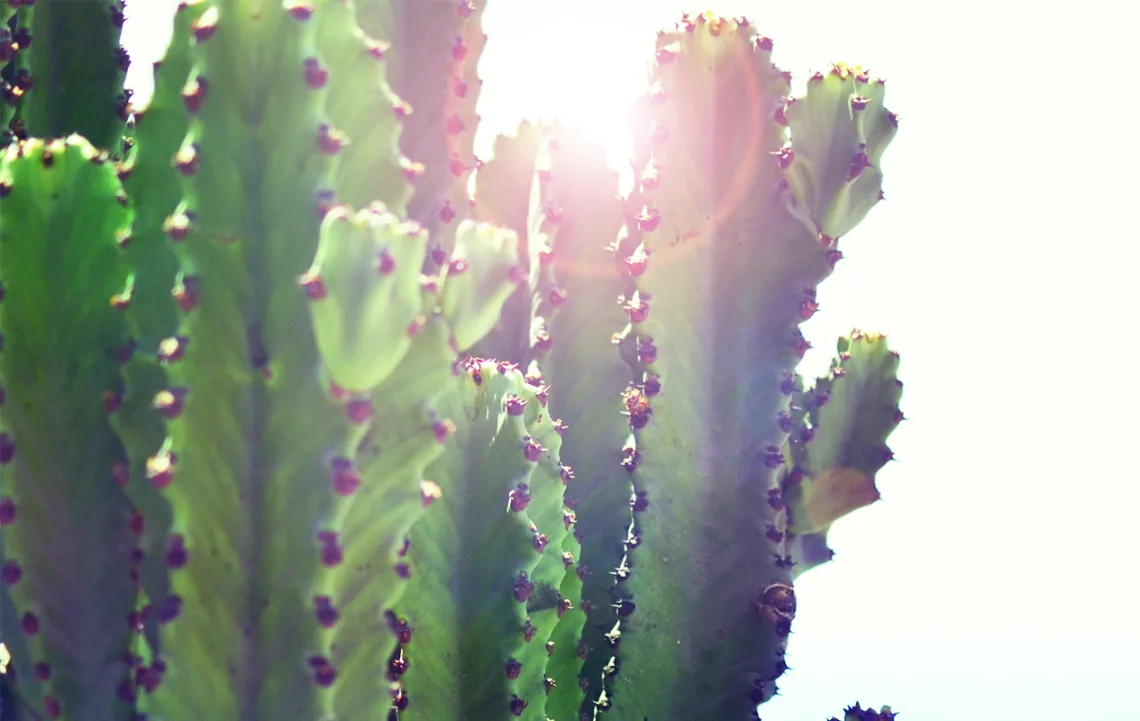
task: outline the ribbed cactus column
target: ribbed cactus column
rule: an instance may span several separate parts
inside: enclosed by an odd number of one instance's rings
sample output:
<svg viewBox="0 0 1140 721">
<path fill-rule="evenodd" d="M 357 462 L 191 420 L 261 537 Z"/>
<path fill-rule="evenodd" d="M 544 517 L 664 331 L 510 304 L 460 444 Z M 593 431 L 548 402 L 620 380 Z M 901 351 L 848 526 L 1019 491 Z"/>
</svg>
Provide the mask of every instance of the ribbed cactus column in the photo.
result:
<svg viewBox="0 0 1140 721">
<path fill-rule="evenodd" d="M 642 386 L 626 394 L 629 421 L 636 435 L 634 538 L 611 640 L 620 647 L 616 680 L 598 703 L 621 719 L 748 719 L 775 690 L 774 680 L 784 672 L 783 651 L 796 604 L 782 532 L 785 521 L 778 480 L 791 423 L 789 407 L 791 388 L 784 381 L 808 346 L 797 329 L 816 286 L 831 271 L 835 238 L 854 225 L 879 197 L 877 176 L 860 176 L 881 150 L 866 144 L 888 138 L 885 109 L 860 92 L 867 81 L 841 68 L 815 82 L 807 97 L 783 112 L 789 81 L 770 61 L 771 43 L 743 23 L 704 14 L 685 18 L 675 32 L 659 35 L 652 112 L 652 163 L 640 183 L 646 198 L 635 293 L 626 305 L 646 370 Z M 791 125 L 791 146 L 786 145 L 785 117 Z"/>
<path fill-rule="evenodd" d="M 439 398 L 440 410 L 453 420 L 455 431 L 447 443 L 455 448 L 429 467 L 426 476 L 441 497 L 410 532 L 406 553 L 412 575 L 396 621 L 405 634 L 391 668 L 391 677 L 400 681 L 398 696 L 401 720 L 458 721 L 465 719 L 543 719 L 542 707 L 548 687 L 545 669 L 556 648 L 548 643 L 552 628 L 572 605 L 558 593 L 564 578 L 572 572 L 561 550 L 570 525 L 563 508 L 564 474 L 558 455 L 561 444 L 558 423 L 548 414 L 546 388 L 531 386 L 514 366 L 476 359 L 468 361 L 454 388 Z"/>
<path fill-rule="evenodd" d="M 123 449 L 107 420 L 120 390 L 118 350 L 127 330 L 118 306 L 127 271 L 118 246 L 128 236 L 130 212 L 110 158 L 76 135 L 64 140 L 29 140 L 9 145 L 0 157 L 0 456 L 0 536 L 4 558 L 0 578 L 13 603 L 19 625 L 4 627 L 4 641 L 13 648 L 13 665 L 24 701 L 43 717 L 83 721 L 125 721 L 132 718 L 130 668 L 122 663 L 133 633 L 126 619 L 134 604 L 135 587 L 130 578 L 133 536 L 128 503 L 112 471 L 124 461 Z"/>
<path fill-rule="evenodd" d="M 445 423 L 431 408 L 458 352 L 487 332 L 515 281 L 512 234 L 474 224 L 461 230 L 456 252 L 467 254 L 439 279 L 420 278 L 430 235 L 376 203 L 355 211 L 344 202 L 386 201 L 398 214 L 407 195 L 407 164 L 396 150 L 401 105 L 384 84 L 382 44 L 361 35 L 345 2 L 294 0 L 277 5 L 201 0 L 180 7 L 174 44 L 169 64 L 158 68 L 156 106 L 185 136 L 165 167 L 152 162 L 167 140 L 157 132 L 123 172 L 139 189 L 181 175 L 181 200 L 161 226 L 179 264 L 171 299 L 179 314 L 177 330 L 158 344 L 157 358 L 167 382 L 152 400 L 167 435 L 131 480 L 160 490 L 173 509 L 170 532 L 161 550 L 170 588 L 149 609 L 160 625 L 157 656 L 145 670 L 143 708 L 163 719 L 292 719 L 377 717 L 392 705 L 382 671 L 398 635 L 375 631 L 378 614 L 399 598 L 407 572 L 396 551 L 421 509 L 422 471 L 443 449 Z M 149 306 L 132 311 L 139 336 L 161 326 Z M 138 277 L 161 266 L 161 251 L 133 254 Z M 135 424 L 121 424 L 135 459 L 146 439 Z M 167 90 L 179 86 L 184 114 L 170 106 Z M 149 384 L 138 382 L 128 406 Z M 349 103 L 362 96 L 380 103 Z"/>
<path fill-rule="evenodd" d="M 622 464 L 632 443 L 627 419 L 622 415 L 622 395 L 634 379 L 634 371 L 623 359 L 616 344 L 629 323 L 621 303 L 633 288 L 619 247 L 623 213 L 616 172 L 606 167 L 604 149 L 569 129 L 550 129 L 538 165 L 538 187 L 531 207 L 530 236 L 539 250 L 534 305 L 541 324 L 536 324 L 532 350 L 547 382 L 560 391 L 552 395 L 552 408 L 567 424 L 564 458 L 576 471 L 567 491 L 576 511 L 575 536 L 579 543 L 575 591 L 581 595 L 580 611 L 564 618 L 556 632 L 562 639 L 574 638 L 575 654 L 559 656 L 556 677 L 559 683 L 547 704 L 547 714 L 553 718 L 576 719 L 586 690 L 597 694 L 602 689 L 602 670 L 615 655 L 604 636 L 613 624 L 615 571 L 623 564 L 624 544 L 631 522 L 629 473 Z"/>
</svg>

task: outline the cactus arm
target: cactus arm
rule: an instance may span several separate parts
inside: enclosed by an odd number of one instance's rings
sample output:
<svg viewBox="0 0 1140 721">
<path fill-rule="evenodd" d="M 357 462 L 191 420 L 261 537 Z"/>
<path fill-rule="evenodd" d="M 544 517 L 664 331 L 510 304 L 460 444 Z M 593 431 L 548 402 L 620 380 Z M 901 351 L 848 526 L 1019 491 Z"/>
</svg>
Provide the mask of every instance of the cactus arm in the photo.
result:
<svg viewBox="0 0 1140 721">
<path fill-rule="evenodd" d="M 535 174 L 535 161 L 542 135 L 541 127 L 524 121 L 518 127 L 514 135 L 497 137 L 494 143 L 492 156 L 480 165 L 476 174 L 476 189 L 472 213 L 474 219 L 517 230 L 519 240 L 517 253 L 521 269 L 528 280 L 517 289 L 508 300 L 499 323 L 472 351 L 478 357 L 505 359 L 522 364 L 529 355 L 534 285 L 532 271 L 538 264 L 539 247 L 531 241 L 528 231 L 528 212 Z"/>
<path fill-rule="evenodd" d="M 882 706 L 879 711 L 875 711 L 872 707 L 862 708 L 860 704 L 856 703 L 855 705 L 845 709 L 844 714 L 843 721 L 895 721 L 896 717 L 896 713 L 892 711 L 891 706 Z M 834 717 L 829 721 L 840 721 Z"/>
<path fill-rule="evenodd" d="M 3 540 L 3 580 L 19 615 L 18 629 L 32 658 L 43 693 L 35 702 L 44 715 L 72 720 L 129 719 L 132 709 L 119 694 L 128 674 L 121 657 L 130 645 L 131 631 L 124 619 L 135 603 L 129 556 L 134 540 L 128 524 L 130 506 L 114 479 L 112 468 L 123 461 L 123 451 L 107 420 L 107 407 L 120 387 L 115 349 L 125 334 L 125 322 L 110 301 L 123 289 L 128 274 L 117 247 L 129 227 L 130 213 L 110 159 L 77 135 L 64 140 L 31 140 L 9 145 L 0 160 L 0 271 L 3 284 L 0 319 L 4 345 L 0 360 L 4 399 L 0 414 L 0 530 Z M 16 667 L 26 672 L 28 661 L 19 658 Z"/>
<path fill-rule="evenodd" d="M 359 208 L 377 200 L 384 202 L 390 211 L 402 217 L 412 192 L 409 182 L 422 172 L 422 167 L 399 154 L 399 140 L 412 108 L 390 88 L 391 64 L 406 48 L 391 48 L 390 43 L 365 34 L 356 26 L 355 19 L 365 9 L 389 7 L 390 2 L 378 1 L 357 4 L 355 10 L 351 3 L 322 3 L 313 18 L 317 26 L 315 64 L 311 65 L 314 81 L 326 76 L 329 80 L 325 111 L 333 126 L 346 137 L 351 149 L 339 155 L 328 190 L 335 191 L 337 201 Z M 346 42 L 345 32 L 352 35 Z"/>
<path fill-rule="evenodd" d="M 787 449 L 788 471 L 782 482 L 784 500 L 788 508 L 788 554 L 794 560 L 793 577 L 831 559 L 833 553 L 826 543 L 827 532 L 834 520 L 880 499 L 874 477 L 893 456 L 885 441 L 904 417 L 898 405 L 902 384 L 897 378 L 898 354 L 890 350 L 884 336 L 855 331 L 837 341 L 838 355 L 826 377 L 818 379 L 812 390 L 794 395 L 793 402 L 802 415 L 792 433 Z"/>
<path fill-rule="evenodd" d="M 580 607 L 563 618 L 558 633 L 566 639 L 577 636 L 566 654 L 561 643 L 552 675 L 558 684 L 547 699 L 547 713 L 554 718 L 576 718 L 583 696 L 577 677 L 585 659 L 584 679 L 596 690 L 601 688 L 602 668 L 614 654 L 603 637 L 613 623 L 613 571 L 621 565 L 624 540 L 631 522 L 629 474 L 622 466 L 623 450 L 630 442 L 630 430 L 622 412 L 621 395 L 635 376 L 614 345 L 614 335 L 629 323 L 620 303 L 632 282 L 619 268 L 615 248 L 624 215 L 616 174 L 605 165 L 604 150 L 567 129 L 550 131 L 541 157 L 538 190 L 531 207 L 531 235 L 542 250 L 536 303 L 548 333 L 534 348 L 545 379 L 555 391 L 551 401 L 553 412 L 567 424 L 563 460 L 575 471 L 567 492 L 575 500 L 575 534 L 580 540 L 575 577 L 582 587 Z"/>
<path fill-rule="evenodd" d="M 31 26 L 31 34 L 34 41 L 28 65 L 33 85 L 21 102 L 21 116 L 28 134 L 41 137 L 61 137 L 78 132 L 99 148 L 114 149 L 119 146 L 124 124 L 129 116 L 129 94 L 123 93 L 123 80 L 130 58 L 118 43 L 125 18 L 123 0 L 98 0 L 93 2 L 41 2 L 36 4 Z"/>
<path fill-rule="evenodd" d="M 427 228 L 432 238 L 432 252 L 427 267 L 431 273 L 447 262 L 458 223 L 471 215 L 467 180 L 477 164 L 472 146 L 478 121 L 475 110 L 481 83 L 475 71 L 485 40 L 480 23 L 486 0 L 391 0 L 387 7 L 366 10 L 371 22 L 386 32 L 394 52 L 388 76 L 396 94 L 412 109 L 399 140 L 402 152 L 416 164 L 415 192 L 408 204 L 408 216 Z"/>
<path fill-rule="evenodd" d="M 178 323 L 177 306 L 170 302 L 170 293 L 178 267 L 178 261 L 163 224 L 172 215 L 183 196 L 179 173 L 172 171 L 171 163 L 186 136 L 190 117 L 183 95 L 193 65 L 191 24 L 196 13 L 183 11 L 176 13 L 170 42 L 163 58 L 155 65 L 153 96 L 145 108 L 136 110 L 130 129 L 130 146 L 120 166 L 120 177 L 136 211 L 131 241 L 125 250 L 134 275 L 134 300 L 131 317 L 135 339 L 141 349 L 154 349 L 161 340 L 174 335 Z"/>
<path fill-rule="evenodd" d="M 539 626 L 544 626 L 547 637 L 557 618 L 556 592 L 566 572 L 559 549 L 566 530 L 562 514 L 563 484 L 557 459 L 560 440 L 545 407 L 543 391 L 527 384 L 520 371 L 491 361 L 472 360 L 439 401 L 439 412 L 453 421 L 455 430 L 447 442 L 453 449 L 428 468 L 427 477 L 443 493 L 410 532 L 407 555 L 411 576 L 400 610 L 399 624 L 408 630 L 396 659 L 407 660 L 406 673 L 397 663 L 392 674 L 401 681 L 397 703 L 406 721 L 433 720 L 537 718 L 547 654 Z"/>
<path fill-rule="evenodd" d="M 35 10 L 33 5 L 23 4 L 19 6 L 9 3 L 0 8 L 0 97 L 0 148 L 17 139 L 24 139 L 28 136 L 23 122 L 19 117 L 20 107 L 23 96 L 31 89 L 32 77 L 28 67 L 32 39 L 31 32 L 31 23 Z"/>
<path fill-rule="evenodd" d="M 808 346 L 796 327 L 804 318 L 803 305 L 832 268 L 810 213 L 791 213 L 782 172 L 801 142 L 809 159 L 823 140 L 816 130 L 793 132 L 792 148 L 781 150 L 785 134 L 773 113 L 789 89 L 786 77 L 770 63 L 771 43 L 741 23 L 705 15 L 686 18 L 676 32 L 659 36 L 656 72 L 659 88 L 653 113 L 653 174 L 641 182 L 649 204 L 640 223 L 648 261 L 629 307 L 647 377 L 661 392 L 626 396 L 637 441 L 635 532 L 641 541 L 631 555 L 620 624 L 620 666 L 610 702 L 620 719 L 745 719 L 776 691 L 774 681 L 786 669 L 782 656 L 795 606 L 782 534 L 784 521 L 777 477 L 788 432 L 789 389 L 783 382 Z M 799 102 L 807 113 L 834 94 L 852 96 L 851 84 L 841 84 Z M 817 187 L 832 181 L 833 166 L 817 166 Z"/>
</svg>

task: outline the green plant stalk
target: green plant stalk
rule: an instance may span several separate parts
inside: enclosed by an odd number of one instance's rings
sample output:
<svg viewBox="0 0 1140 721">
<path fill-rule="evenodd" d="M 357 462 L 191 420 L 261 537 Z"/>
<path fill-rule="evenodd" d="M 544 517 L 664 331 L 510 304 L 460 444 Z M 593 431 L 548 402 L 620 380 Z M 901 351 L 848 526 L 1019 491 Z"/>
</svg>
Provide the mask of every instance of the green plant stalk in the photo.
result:
<svg viewBox="0 0 1140 721">
<path fill-rule="evenodd" d="M 131 215 L 110 158 L 76 135 L 65 140 L 31 140 L 7 146 L 0 162 L 0 272 L 3 286 L 0 316 L 4 345 L 0 360 L 3 400 L 0 416 L 0 523 L 3 542 L 3 579 L 20 622 L 6 633 L 23 637 L 13 661 L 25 699 L 50 718 L 99 721 L 130 718 L 131 707 L 120 695 L 130 670 L 120 659 L 130 646 L 132 631 L 124 619 L 134 603 L 135 587 L 129 575 L 133 542 L 128 503 L 111 470 L 125 458 L 106 416 L 121 385 L 116 350 L 125 335 L 125 322 L 110 302 L 128 276 L 117 245 L 129 230 Z"/>
<path fill-rule="evenodd" d="M 419 472 L 442 450 L 430 404 L 438 385 L 410 399 L 383 384 L 406 363 L 425 375 L 450 367 L 455 351 L 486 330 L 513 284 L 498 251 L 514 238 L 472 225 L 467 244 L 474 270 L 449 273 L 430 294 L 420 284 L 428 234 L 376 205 L 354 214 L 336 203 L 373 192 L 399 208 L 406 183 L 356 187 L 362 166 L 400 167 L 395 145 L 397 122 L 354 139 L 333 123 L 360 129 L 370 106 L 354 110 L 342 97 L 385 90 L 375 45 L 355 30 L 350 5 L 297 3 L 251 16 L 241 4 L 200 2 L 179 9 L 191 37 L 189 75 L 172 63 L 169 86 L 183 81 L 181 100 L 190 115 L 185 138 L 165 172 L 181 174 L 182 201 L 162 226 L 180 264 L 172 295 L 182 317 L 175 334 L 160 342 L 157 356 L 169 384 L 152 402 L 165 421 L 167 440 L 143 464 L 148 484 L 160 489 L 173 509 L 172 529 L 162 556 L 170 574 L 170 595 L 155 599 L 150 610 L 161 626 L 160 656 L 144 671 L 145 709 L 162 718 L 310 718 L 315 714 L 355 717 L 385 712 L 391 701 L 380 675 L 384 654 L 362 647 L 360 629 L 375 623 L 375 609 L 389 608 L 403 588 L 394 553 L 416 514 L 399 511 L 419 504 Z M 358 468 L 356 450 L 369 435 L 383 439 L 385 453 Z M 371 427 L 377 405 L 405 423 L 398 434 Z M 224 71 L 240 56 L 254 59 L 237 72 Z M 388 553 L 393 563 L 370 569 L 368 561 Z M 288 114 L 249 112 L 276 106 L 295 108 Z M 195 691 L 205 682 L 216 688 L 209 696 Z M 365 524 L 379 506 L 391 512 Z M 143 184 L 148 169 L 137 167 L 132 171 Z M 302 322 L 309 303 L 313 332 Z M 291 57 L 294 73 L 277 71 Z"/>
<path fill-rule="evenodd" d="M 624 215 L 615 172 L 606 167 L 604 149 L 588 142 L 571 129 L 551 129 L 540 155 L 537 192 L 532 198 L 530 236 L 539 249 L 534 300 L 536 319 L 543 321 L 532 338 L 531 354 L 554 390 L 552 409 L 566 423 L 564 460 L 576 471 L 567 493 L 574 499 L 576 539 L 581 543 L 576 571 L 581 585 L 581 607 L 561 620 L 559 636 L 578 638 L 574 654 L 560 656 L 552 675 L 558 683 L 547 702 L 547 714 L 553 718 L 575 719 L 585 698 L 580 681 L 602 688 L 602 669 L 614 655 L 604 636 L 612 628 L 614 572 L 621 566 L 625 540 L 632 518 L 629 504 L 632 488 L 623 462 L 632 439 L 627 420 L 622 415 L 621 395 L 635 378 L 631 367 L 623 360 L 614 343 L 629 323 L 620 303 L 632 284 L 619 261 L 626 256 L 616 248 Z"/>
<path fill-rule="evenodd" d="M 889 348 L 885 336 L 856 330 L 837 341 L 838 354 L 827 373 L 809 391 L 796 391 L 792 399 L 794 427 L 785 451 L 786 469 L 781 484 L 790 522 L 787 529 L 787 551 L 794 563 L 793 578 L 831 559 L 834 554 L 825 540 L 832 522 L 880 499 L 874 477 L 894 457 L 885 440 L 904 418 L 898 404 L 903 387 L 897 376 L 898 354 Z"/>
<path fill-rule="evenodd" d="M 859 79 L 843 67 L 810 83 L 808 97 L 797 101 L 790 146 L 785 145 L 784 113 L 772 114 L 788 92 L 788 78 L 770 63 L 771 42 L 743 24 L 710 15 L 687 16 L 676 31 L 658 37 L 652 165 L 640 182 L 648 203 L 640 220 L 646 261 L 636 275 L 637 292 L 627 306 L 647 369 L 643 387 L 626 395 L 637 443 L 634 518 L 637 547 L 632 550 L 615 637 L 621 648 L 616 679 L 598 705 L 620 719 L 746 719 L 775 692 L 775 680 L 787 669 L 782 655 L 796 606 L 790 566 L 783 543 L 784 507 L 777 482 L 788 434 L 789 391 L 783 384 L 808 346 L 798 330 L 804 303 L 833 268 L 833 239 L 820 239 L 825 229 L 852 227 L 880 195 L 876 183 L 860 183 L 864 114 L 886 125 L 886 111 L 857 95 Z"/>
<path fill-rule="evenodd" d="M 535 163 L 542 136 L 541 127 L 525 121 L 520 123 L 513 135 L 500 135 L 494 140 L 492 156 L 480 165 L 475 177 L 475 193 L 472 216 L 481 221 L 517 229 L 519 241 L 517 253 L 521 269 L 527 280 L 508 299 L 499 323 L 473 350 L 474 355 L 487 358 L 509 358 L 526 368 L 530 355 L 531 324 L 534 319 L 533 300 L 537 275 L 534 271 L 538 264 L 539 245 L 531 242 L 528 230 L 528 216 L 535 175 Z"/>
<path fill-rule="evenodd" d="M 558 456 L 561 439 L 547 410 L 545 389 L 528 384 L 521 373 L 510 365 L 473 359 L 440 401 L 441 411 L 454 421 L 456 430 L 448 442 L 455 450 L 440 457 L 425 474 L 440 490 L 440 498 L 410 532 L 406 552 L 412 575 L 400 609 L 399 623 L 408 631 L 390 676 L 400 681 L 398 697 L 405 720 L 542 719 L 541 702 L 545 695 L 544 672 L 549 655 L 546 642 L 561 612 L 558 590 L 568 571 L 559 548 L 568 528 L 563 519 L 563 484 Z M 452 684 L 440 685 L 439 678 L 455 679 Z"/>
<path fill-rule="evenodd" d="M 34 82 L 28 68 L 29 50 L 32 39 L 30 28 L 35 6 L 6 3 L 0 10 L 0 88 L 0 148 L 17 139 L 28 137 L 23 122 L 19 117 L 19 110 L 22 98 L 30 89 Z"/>
<path fill-rule="evenodd" d="M 362 3 L 363 27 L 386 38 L 394 51 L 387 75 L 394 91 L 404 102 L 411 115 L 400 138 L 400 150 L 415 164 L 414 193 L 408 204 L 408 217 L 425 227 L 433 239 L 427 272 L 435 272 L 448 261 L 457 224 L 471 215 L 468 179 L 477 166 L 473 143 L 479 119 L 475 110 L 482 82 L 477 75 L 477 65 L 486 39 L 481 28 L 481 19 L 487 0 L 391 0 Z"/>
<path fill-rule="evenodd" d="M 130 112 L 129 93 L 123 92 L 123 80 L 130 63 L 129 55 L 120 46 L 120 33 L 125 20 L 123 0 L 97 0 L 90 2 L 37 2 L 29 25 L 32 41 L 27 66 L 33 85 L 21 98 L 19 114 L 29 135 L 49 138 L 62 137 L 75 133 L 81 134 L 96 147 L 116 151 Z"/>
</svg>

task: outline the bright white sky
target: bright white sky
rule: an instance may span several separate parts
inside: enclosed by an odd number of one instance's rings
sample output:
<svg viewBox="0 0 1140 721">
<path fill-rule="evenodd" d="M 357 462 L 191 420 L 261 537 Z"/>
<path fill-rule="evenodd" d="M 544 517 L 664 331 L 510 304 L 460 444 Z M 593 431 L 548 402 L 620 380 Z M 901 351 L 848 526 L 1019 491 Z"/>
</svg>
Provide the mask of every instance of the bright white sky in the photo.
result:
<svg viewBox="0 0 1140 721">
<path fill-rule="evenodd" d="M 820 292 L 821 310 L 804 329 L 819 350 L 809 359 L 813 372 L 825 367 L 836 336 L 854 326 L 886 331 L 903 357 L 905 425 L 892 437 L 898 460 L 879 477 L 884 501 L 839 522 L 831 533 L 837 562 L 804 575 L 799 584 L 800 603 L 781 697 L 761 708 L 764 721 L 822 721 L 851 703 L 891 704 L 910 721 L 1119 721 L 1140 717 L 1140 553 L 1134 540 L 1140 506 L 1140 472 L 1126 459 L 1139 433 L 1136 328 L 1140 234 L 1134 213 L 1140 163 L 1134 46 L 1140 11 L 1124 0 L 1048 4 L 1023 0 L 818 0 L 775 4 L 753 0 L 707 0 L 722 14 L 746 14 L 775 42 L 777 61 L 803 81 L 808 71 L 839 59 L 862 64 L 888 79 L 887 104 L 901 116 L 900 132 L 883 160 L 887 198 L 846 242 L 846 259 Z M 484 148 L 492 133 L 509 131 L 523 114 L 563 113 L 621 139 L 609 110 L 639 90 L 654 31 L 686 9 L 671 0 L 491 0 L 484 26 L 490 37 L 481 68 Z M 164 51 L 173 0 L 133 1 L 127 43 L 140 71 Z M 145 95 L 150 81 L 136 73 L 130 80 Z"/>
</svg>

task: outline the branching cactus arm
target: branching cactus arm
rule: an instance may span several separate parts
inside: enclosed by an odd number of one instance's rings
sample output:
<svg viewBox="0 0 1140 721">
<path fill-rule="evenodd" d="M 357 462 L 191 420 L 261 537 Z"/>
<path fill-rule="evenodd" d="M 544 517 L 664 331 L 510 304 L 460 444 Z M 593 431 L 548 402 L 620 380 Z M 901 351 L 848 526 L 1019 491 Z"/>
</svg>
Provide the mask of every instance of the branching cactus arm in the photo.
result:
<svg viewBox="0 0 1140 721">
<path fill-rule="evenodd" d="M 0 368 L 3 395 L 0 416 L 0 517 L 4 558 L 0 575 L 16 611 L 18 627 L 4 629 L 20 651 L 13 665 L 25 698 L 49 718 L 62 714 L 73 721 L 131 718 L 129 670 L 122 657 L 130 648 L 132 629 L 125 621 L 135 602 L 131 555 L 135 544 L 129 505 L 114 472 L 124 467 L 124 452 L 107 419 L 119 401 L 118 354 L 127 330 L 121 312 L 130 299 L 123 291 L 128 271 L 118 247 L 128 235 L 131 213 L 109 157 L 78 136 L 52 141 L 34 139 L 8 145 L 0 161 L 0 323 L 4 329 Z"/>
<path fill-rule="evenodd" d="M 447 443 L 452 449 L 426 471 L 425 502 L 436 501 L 410 533 L 405 551 L 411 579 L 394 621 L 401 632 L 401 646 L 391 663 L 390 676 L 398 682 L 397 703 L 407 721 L 477 718 L 492 720 L 519 717 L 541 721 L 550 632 L 563 611 L 559 589 L 568 572 L 560 549 L 568 528 L 563 517 L 563 483 L 558 455 L 561 440 L 546 407 L 546 390 L 528 384 L 521 373 L 510 365 L 474 359 L 466 363 L 462 374 L 440 399 L 439 411 L 453 422 L 454 431 Z"/>
<path fill-rule="evenodd" d="M 784 672 L 783 650 L 795 607 L 790 561 L 782 538 L 786 521 L 778 481 L 791 422 L 788 378 L 807 346 L 797 327 L 808 315 L 803 306 L 833 267 L 834 239 L 822 240 L 826 223 L 842 227 L 859 219 L 838 208 L 843 197 L 878 198 L 877 188 L 854 188 L 859 138 L 847 128 L 859 125 L 855 76 L 842 69 L 797 104 L 806 118 L 842 106 L 818 124 L 793 129 L 787 146 L 783 110 L 789 80 L 770 63 L 771 42 L 737 22 L 704 14 L 685 18 L 676 32 L 658 36 L 652 164 L 641 182 L 648 203 L 641 222 L 646 263 L 628 308 L 647 370 L 643 385 L 626 396 L 637 443 L 634 518 L 638 546 L 631 551 L 617 640 L 622 645 L 613 696 L 598 700 L 623 719 L 748 718 L 775 692 L 775 680 Z M 799 161 L 806 166 L 794 180 L 784 174 Z"/>
<path fill-rule="evenodd" d="M 874 476 L 894 457 L 885 441 L 903 419 L 899 403 L 903 387 L 897 376 L 898 354 L 890 349 L 884 335 L 854 331 L 837 342 L 838 353 L 827 375 L 817 380 L 813 388 L 793 395 L 793 413 L 796 423 L 785 452 L 789 464 L 781 483 L 790 521 L 787 531 L 788 554 L 793 559 L 793 577 L 830 560 L 834 554 L 826 542 L 827 532 L 834 520 L 880 499 Z"/>
</svg>

